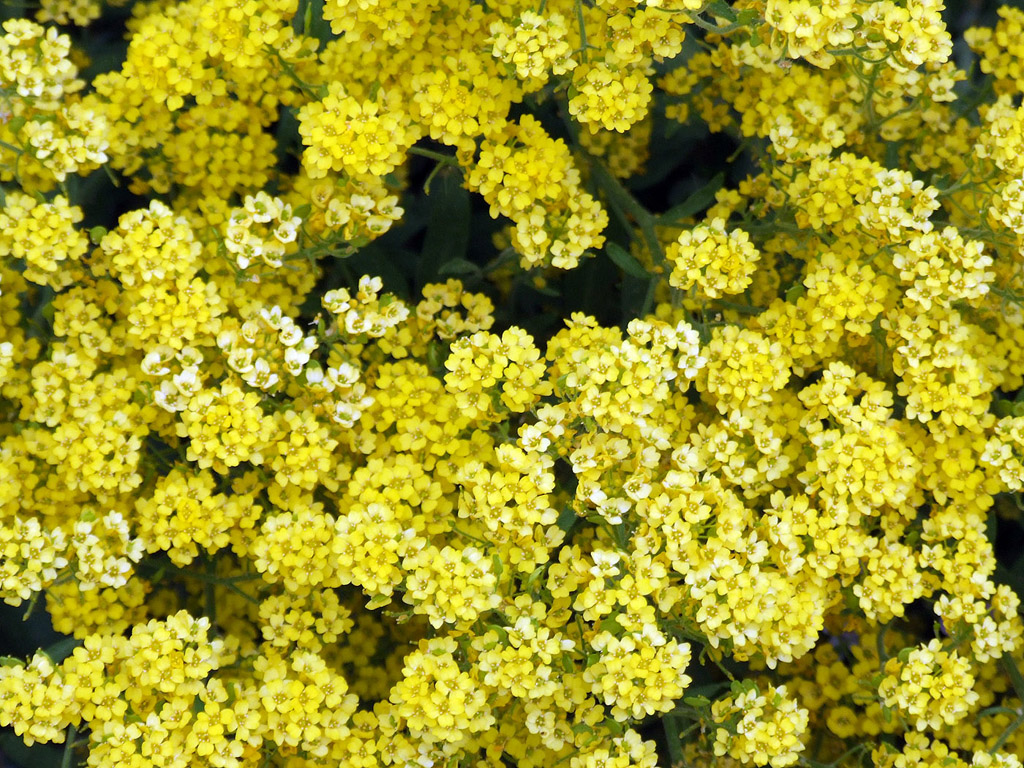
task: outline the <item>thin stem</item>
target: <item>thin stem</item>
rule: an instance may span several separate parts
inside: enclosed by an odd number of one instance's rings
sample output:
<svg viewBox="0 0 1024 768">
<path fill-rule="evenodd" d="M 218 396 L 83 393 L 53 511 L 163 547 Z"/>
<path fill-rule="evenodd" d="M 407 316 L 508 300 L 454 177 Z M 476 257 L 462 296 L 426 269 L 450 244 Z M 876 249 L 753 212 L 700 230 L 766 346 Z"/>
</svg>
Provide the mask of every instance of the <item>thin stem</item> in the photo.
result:
<svg viewBox="0 0 1024 768">
<path fill-rule="evenodd" d="M 228 589 L 234 592 L 249 602 L 255 605 L 259 605 L 260 601 L 239 588 L 238 586 L 232 583 L 228 583 L 223 585 Z"/>
<path fill-rule="evenodd" d="M 762 313 L 766 309 L 763 307 L 741 304 L 721 299 L 714 299 L 713 303 L 725 309 L 734 311 L 746 315 L 756 316 Z"/>
<path fill-rule="evenodd" d="M 581 0 L 575 0 L 575 12 L 580 38 L 580 51 L 583 63 L 587 63 L 587 49 L 591 47 L 588 42 L 586 31 L 585 22 Z"/>
<path fill-rule="evenodd" d="M 298 74 L 292 64 L 284 59 L 279 50 L 269 45 L 264 48 L 275 56 L 283 70 L 305 95 L 314 100 L 319 100 L 321 97 L 313 88 L 310 84 L 306 83 Z"/>
<path fill-rule="evenodd" d="M 412 146 L 406 151 L 411 154 L 433 159 L 437 161 L 451 165 L 458 165 L 457 159 L 454 155 L 450 155 L 419 147 Z"/>
<path fill-rule="evenodd" d="M 1007 727 L 989 750 L 989 754 L 993 754 L 1003 747 L 1013 734 L 1024 722 L 1024 710 L 1021 710 L 1015 720 Z"/>
<path fill-rule="evenodd" d="M 38 605 L 41 594 L 41 592 L 35 592 L 30 600 L 29 605 L 23 617 L 23 621 L 28 621 Z"/>
<path fill-rule="evenodd" d="M 204 587 L 204 591 L 206 614 L 210 622 L 211 628 L 217 624 L 217 616 L 215 592 L 216 584 L 212 581 L 206 581 Z M 216 578 L 216 560 L 211 557 L 207 559 L 207 577 Z"/>
<path fill-rule="evenodd" d="M 490 543 L 485 540 L 480 538 L 460 529 L 459 527 L 454 524 L 451 525 L 453 531 L 462 536 L 485 546 L 490 546 Z"/>
<path fill-rule="evenodd" d="M 885 648 L 885 636 L 889 628 L 889 623 L 887 622 L 880 627 L 876 640 L 876 647 L 880 662 L 880 665 L 884 665 L 889 657 Z"/>
<path fill-rule="evenodd" d="M 748 25 L 737 22 L 725 26 L 719 26 L 711 23 L 696 14 L 692 14 L 688 17 L 695 25 L 706 31 L 721 35 L 723 35 L 741 28 Z"/>
<path fill-rule="evenodd" d="M 645 317 L 650 314 L 653 309 L 654 302 L 657 286 L 660 281 L 658 277 L 652 277 L 649 281 L 640 313 L 640 317 Z"/>
</svg>

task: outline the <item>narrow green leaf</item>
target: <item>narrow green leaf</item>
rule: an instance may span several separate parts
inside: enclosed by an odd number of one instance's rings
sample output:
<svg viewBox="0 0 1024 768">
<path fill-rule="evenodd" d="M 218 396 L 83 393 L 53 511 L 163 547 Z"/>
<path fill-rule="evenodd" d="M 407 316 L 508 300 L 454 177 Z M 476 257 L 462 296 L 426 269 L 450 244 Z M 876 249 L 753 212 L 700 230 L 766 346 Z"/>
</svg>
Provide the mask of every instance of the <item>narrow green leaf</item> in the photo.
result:
<svg viewBox="0 0 1024 768">
<path fill-rule="evenodd" d="M 1003 655 L 1001 662 L 1003 667 L 1007 674 L 1013 688 L 1018 697 L 1024 699 L 1024 679 L 1015 661 L 1008 655 Z"/>
<path fill-rule="evenodd" d="M 659 224 L 663 226 L 679 226 L 683 224 L 684 220 L 705 209 L 712 204 L 718 191 L 723 187 L 725 178 L 724 173 L 719 173 L 703 186 L 694 192 L 685 200 L 659 216 Z"/>
<path fill-rule="evenodd" d="M 61 761 L 61 768 L 71 768 L 74 762 L 74 744 L 77 733 L 77 728 L 73 725 L 68 729 Z"/>
<path fill-rule="evenodd" d="M 52 745 L 39 742 L 31 747 L 26 746 L 21 739 L 11 733 L 2 733 L 0 737 L 0 755 L 6 756 L 14 764 L 28 768 L 60 768 L 63 757 L 63 750 Z"/>
<path fill-rule="evenodd" d="M 440 275 L 442 266 L 454 259 L 465 260 L 470 240 L 471 204 L 469 192 L 462 186 L 462 174 L 457 168 L 448 167 L 441 170 L 435 179 L 429 196 L 425 198 L 427 221 L 423 244 L 416 270 L 417 283 L 421 286 L 430 282 Z"/>
<path fill-rule="evenodd" d="M 493 631 L 498 635 L 502 642 L 508 642 L 508 633 L 506 628 L 496 624 L 486 624 L 485 629 Z"/>
<path fill-rule="evenodd" d="M 806 288 L 801 284 L 796 284 L 787 290 L 785 297 L 787 302 L 794 303 L 807 294 Z"/>
<path fill-rule="evenodd" d="M 684 755 L 679 730 L 678 723 L 675 717 L 671 715 L 666 715 L 662 717 L 662 722 L 665 733 L 669 756 L 670 765 L 677 766 L 684 763 Z"/>
<path fill-rule="evenodd" d="M 607 242 L 605 250 L 611 260 L 628 275 L 643 279 L 647 279 L 652 275 L 626 250 L 614 242 Z"/>
<path fill-rule="evenodd" d="M 561 512 L 556 522 L 557 527 L 566 532 L 568 534 L 577 521 L 577 516 L 575 511 L 570 507 L 565 507 Z"/>
<path fill-rule="evenodd" d="M 57 642 L 43 649 L 43 652 L 52 660 L 54 664 L 58 664 L 71 654 L 75 648 L 81 645 L 82 641 L 76 638 L 70 637 Z"/>
<path fill-rule="evenodd" d="M 603 723 L 604 728 L 611 732 L 615 736 L 621 735 L 624 731 L 622 724 L 615 720 L 611 719 L 606 719 Z"/>
<path fill-rule="evenodd" d="M 471 274 L 476 275 L 480 273 L 479 266 L 468 260 L 463 258 L 454 258 L 442 264 L 438 271 L 438 276 L 463 275 Z"/>
<path fill-rule="evenodd" d="M 737 22 L 738 16 L 735 10 L 724 0 L 716 0 L 708 6 L 707 10 L 716 16 L 724 18 L 730 22 Z"/>
</svg>

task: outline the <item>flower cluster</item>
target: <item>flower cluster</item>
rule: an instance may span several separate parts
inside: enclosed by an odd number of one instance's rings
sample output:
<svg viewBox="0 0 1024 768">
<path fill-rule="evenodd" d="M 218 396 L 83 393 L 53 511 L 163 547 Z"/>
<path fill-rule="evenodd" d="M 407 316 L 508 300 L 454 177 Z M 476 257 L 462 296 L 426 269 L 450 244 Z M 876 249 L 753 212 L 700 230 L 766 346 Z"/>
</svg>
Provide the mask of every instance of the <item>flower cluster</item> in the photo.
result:
<svg viewBox="0 0 1024 768">
<path fill-rule="evenodd" d="M 968 30 L 960 53 L 980 63 L 966 72 L 935 0 L 544 0 L 269 0 L 136 3 L 123 13 L 89 0 L 42 0 L 34 18 L 4 21 L 0 41 L 0 591 L 6 609 L 48 618 L 69 639 L 24 658 L 0 657 L 0 724 L 25 742 L 63 744 L 62 765 L 98 768 L 357 768 L 754 766 L 1019 768 L 1024 748 L 1024 633 L 1015 548 L 1024 515 L 1024 12 L 1002 8 L 994 28 Z M 72 29 L 98 18 L 126 32 L 122 61 L 96 47 L 110 35 Z M 732 146 L 689 177 L 687 153 Z"/>
</svg>

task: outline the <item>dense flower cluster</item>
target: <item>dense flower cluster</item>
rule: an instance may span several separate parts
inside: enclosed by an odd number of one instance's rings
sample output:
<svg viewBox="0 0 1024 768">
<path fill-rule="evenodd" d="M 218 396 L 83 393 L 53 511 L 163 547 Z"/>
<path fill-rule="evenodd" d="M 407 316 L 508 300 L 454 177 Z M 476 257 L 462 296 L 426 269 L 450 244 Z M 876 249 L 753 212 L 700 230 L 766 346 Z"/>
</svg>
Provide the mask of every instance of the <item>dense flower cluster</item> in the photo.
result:
<svg viewBox="0 0 1024 768">
<path fill-rule="evenodd" d="M 75 647 L 0 660 L 0 724 L 25 741 L 64 744 L 65 767 L 255 768 L 491 766 L 594 768 L 689 766 L 1020 768 L 1024 745 L 1024 625 L 1011 571 L 997 560 L 992 531 L 1021 522 L 1024 464 L 1024 12 L 1004 7 L 996 27 L 966 33 L 981 74 L 959 70 L 938 0 L 495 0 L 192 0 L 133 4 L 123 62 L 85 82 L 86 55 L 50 23 L 88 25 L 104 13 L 95 0 L 43 0 L 34 17 L 3 22 L 0 54 L 0 600 L 26 611 L 44 610 Z M 739 145 L 729 184 L 656 214 L 638 200 L 631 182 L 676 132 L 703 127 Z M 599 258 L 620 295 L 642 297 L 618 326 L 572 307 L 553 325 L 515 316 L 524 294 L 550 298 Z M 101 221 L 94 189 L 110 176 L 131 204 Z M 446 257 L 459 240 L 483 248 L 490 235 L 495 254 Z M 449 240 L 436 233 L 459 216 L 474 223 Z"/>
</svg>

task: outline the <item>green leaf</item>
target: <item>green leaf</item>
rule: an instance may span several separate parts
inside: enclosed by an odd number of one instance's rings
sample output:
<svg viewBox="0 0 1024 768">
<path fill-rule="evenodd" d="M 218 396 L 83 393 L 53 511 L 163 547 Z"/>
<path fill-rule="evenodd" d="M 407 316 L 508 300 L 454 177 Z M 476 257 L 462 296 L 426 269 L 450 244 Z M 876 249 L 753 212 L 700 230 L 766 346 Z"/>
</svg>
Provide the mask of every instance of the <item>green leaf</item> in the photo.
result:
<svg viewBox="0 0 1024 768">
<path fill-rule="evenodd" d="M 560 513 L 556 522 L 556 526 L 568 534 L 574 526 L 578 518 L 575 511 L 570 507 L 566 506 Z"/>
<path fill-rule="evenodd" d="M 805 287 L 801 284 L 796 284 L 787 290 L 785 296 L 786 302 L 794 303 L 806 295 L 807 292 Z"/>
<path fill-rule="evenodd" d="M 374 596 L 366 603 L 366 608 L 370 610 L 374 610 L 390 603 L 392 598 L 388 595 L 379 594 Z"/>
<path fill-rule="evenodd" d="M 607 719 L 602 722 L 604 728 L 611 732 L 615 736 L 621 735 L 624 731 L 622 724 L 615 720 L 611 719 Z"/>
<path fill-rule="evenodd" d="M 606 252 L 611 260 L 628 275 L 642 279 L 646 279 L 651 277 L 650 273 L 626 250 L 614 242 L 608 242 L 606 246 Z"/>
<path fill-rule="evenodd" d="M 725 179 L 724 173 L 719 173 L 703 186 L 691 194 L 687 199 L 660 215 L 659 224 L 663 226 L 679 226 L 683 224 L 684 220 L 707 208 L 714 202 L 717 192 L 723 187 Z"/>
<path fill-rule="evenodd" d="M 674 766 L 684 764 L 684 757 L 677 719 L 671 715 L 665 715 L 662 719 L 662 723 L 665 733 L 669 756 L 669 763 Z"/>
<path fill-rule="evenodd" d="M 531 592 L 536 582 L 544 573 L 546 569 L 546 565 L 542 565 L 533 570 L 526 580 L 523 586 L 524 591 Z"/>
<path fill-rule="evenodd" d="M 683 699 L 684 703 L 692 707 L 702 709 L 711 705 L 711 700 L 704 696 L 690 696 Z"/>
<path fill-rule="evenodd" d="M 1011 401 L 999 399 L 994 402 L 993 406 L 993 410 L 996 416 L 1003 418 L 1014 414 L 1014 403 Z"/>
<path fill-rule="evenodd" d="M 438 270 L 438 276 L 459 275 L 466 275 L 471 274 L 476 275 L 480 275 L 480 269 L 478 265 L 464 258 L 456 258 L 448 261 L 441 266 Z"/>
<path fill-rule="evenodd" d="M 484 629 L 492 630 L 499 635 L 502 642 L 507 643 L 508 641 L 508 633 L 506 628 L 496 624 L 486 624 Z"/>
<path fill-rule="evenodd" d="M 361 249 L 347 259 L 348 270 L 353 276 L 370 275 L 379 276 L 383 281 L 385 291 L 403 295 L 410 295 L 408 274 L 400 265 L 405 262 L 414 263 L 419 256 L 414 252 L 386 245 L 383 240 L 391 233 Z"/>
<path fill-rule="evenodd" d="M 70 655 L 76 647 L 82 646 L 82 641 L 73 637 L 69 637 L 55 643 L 41 650 L 51 659 L 54 664 L 58 664 Z"/>
<path fill-rule="evenodd" d="M 899 168 L 899 153 L 900 143 L 893 141 L 891 142 L 886 142 L 885 163 L 888 168 Z"/>
<path fill-rule="evenodd" d="M 427 225 L 422 248 L 417 266 L 417 283 L 422 286 L 443 274 L 479 273 L 479 267 L 466 259 L 470 238 L 471 206 L 470 195 L 462 185 L 462 173 L 457 169 L 448 167 L 440 171 L 434 181 L 430 195 L 424 200 L 427 210 Z M 462 268 L 463 272 L 453 271 L 443 272 L 446 268 L 450 270 Z"/>
<path fill-rule="evenodd" d="M 745 679 L 741 680 L 733 680 L 730 686 L 730 689 L 733 694 L 737 696 L 747 693 L 753 693 L 756 695 L 758 688 L 756 682 L 750 679 Z"/>
<path fill-rule="evenodd" d="M 15 764 L 24 768 L 60 768 L 63 757 L 63 750 L 52 745 L 39 742 L 31 747 L 26 746 L 21 739 L 11 733 L 0 734 L 0 755 L 6 757 Z"/>
<path fill-rule="evenodd" d="M 724 0 L 715 0 L 706 8 L 714 15 L 724 18 L 732 23 L 737 22 L 739 17 L 732 7 Z"/>
</svg>

